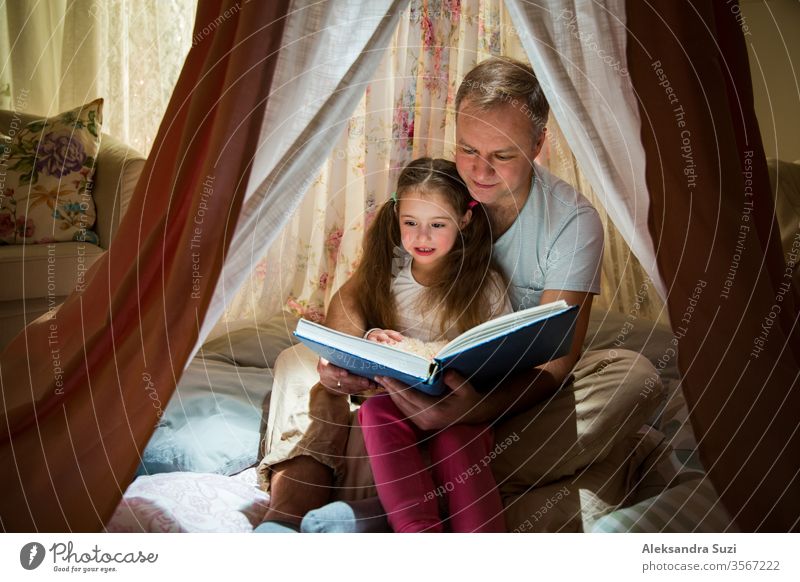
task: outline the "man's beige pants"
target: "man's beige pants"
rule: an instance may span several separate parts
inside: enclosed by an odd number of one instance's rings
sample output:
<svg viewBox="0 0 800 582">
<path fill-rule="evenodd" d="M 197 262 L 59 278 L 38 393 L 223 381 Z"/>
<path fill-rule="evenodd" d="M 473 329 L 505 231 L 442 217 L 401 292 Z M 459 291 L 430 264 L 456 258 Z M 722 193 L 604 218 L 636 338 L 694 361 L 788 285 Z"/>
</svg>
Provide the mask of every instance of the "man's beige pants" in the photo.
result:
<svg viewBox="0 0 800 582">
<path fill-rule="evenodd" d="M 573 474 L 580 469 L 603 459 L 615 443 L 638 430 L 654 413 L 663 396 L 662 384 L 651 362 L 639 354 L 625 350 L 599 350 L 585 352 L 573 371 L 574 380 L 548 399 L 528 410 L 494 425 L 496 446 L 491 455 L 491 466 L 503 497 L 510 497 Z M 329 394 L 319 383 L 317 368 L 318 356 L 300 343 L 282 352 L 276 361 L 265 442 L 265 455 L 258 470 L 260 485 L 267 491 L 272 465 L 306 454 L 334 470 L 335 479 L 333 499 L 353 500 L 375 495 L 374 485 L 355 410 L 347 397 Z"/>
</svg>

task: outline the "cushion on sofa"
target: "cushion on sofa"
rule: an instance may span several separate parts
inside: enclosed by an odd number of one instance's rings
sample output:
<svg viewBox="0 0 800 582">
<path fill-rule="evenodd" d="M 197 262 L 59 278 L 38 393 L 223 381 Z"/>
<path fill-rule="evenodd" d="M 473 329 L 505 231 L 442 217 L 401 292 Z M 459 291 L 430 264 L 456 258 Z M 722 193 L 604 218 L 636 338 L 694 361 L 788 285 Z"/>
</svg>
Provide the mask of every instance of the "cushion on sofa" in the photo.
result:
<svg viewBox="0 0 800 582">
<path fill-rule="evenodd" d="M 92 193 L 95 162 L 99 148 L 103 100 L 98 99 L 85 105 L 50 118 L 29 122 L 17 131 L 8 143 L 6 180 L 0 196 L 0 241 L 11 244 L 75 241 L 98 243 L 98 237 L 91 229 L 95 222 L 96 214 Z"/>
<path fill-rule="evenodd" d="M 45 297 L 60 298 L 70 294 L 75 289 L 80 290 L 85 283 L 86 270 L 105 252 L 102 248 L 88 242 L 66 242 L 57 244 L 27 245 L 23 247 L 8 245 L 0 246 L 0 281 L 5 282 L 0 287 L 0 301 L 32 300 Z"/>
</svg>

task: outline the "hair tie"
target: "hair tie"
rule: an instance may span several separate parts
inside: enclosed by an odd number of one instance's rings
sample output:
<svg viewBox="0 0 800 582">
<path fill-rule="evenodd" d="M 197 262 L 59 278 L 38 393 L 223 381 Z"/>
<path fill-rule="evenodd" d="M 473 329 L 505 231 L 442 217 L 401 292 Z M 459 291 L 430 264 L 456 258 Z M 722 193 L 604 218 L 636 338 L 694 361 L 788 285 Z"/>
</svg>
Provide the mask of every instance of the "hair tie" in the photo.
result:
<svg viewBox="0 0 800 582">
<path fill-rule="evenodd" d="M 396 190 L 395 192 L 393 192 L 390 198 L 391 201 L 396 204 L 398 201 L 397 194 Z"/>
<path fill-rule="evenodd" d="M 478 201 L 473 199 L 468 204 L 468 209 L 471 209 L 478 205 L 479 203 Z"/>
</svg>

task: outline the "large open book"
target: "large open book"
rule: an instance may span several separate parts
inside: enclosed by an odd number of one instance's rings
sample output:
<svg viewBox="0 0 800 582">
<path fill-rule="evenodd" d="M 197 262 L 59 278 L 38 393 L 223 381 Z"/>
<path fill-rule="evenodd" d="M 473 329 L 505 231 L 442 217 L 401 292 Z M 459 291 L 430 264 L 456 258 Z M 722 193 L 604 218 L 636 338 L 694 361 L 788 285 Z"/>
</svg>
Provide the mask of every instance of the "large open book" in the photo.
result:
<svg viewBox="0 0 800 582">
<path fill-rule="evenodd" d="M 484 323 L 461 334 L 441 349 L 432 360 L 385 344 L 381 344 L 339 332 L 303 319 L 299 322 L 295 334 L 303 343 L 333 364 L 364 377 L 386 376 L 395 378 L 417 389 L 432 395 L 440 395 L 446 390 L 441 377 L 444 370 L 453 369 L 466 376 L 477 390 L 491 388 L 517 369 L 533 367 L 565 355 L 570 351 L 574 327 L 578 312 L 578 306 L 568 306 L 563 300 L 508 314 Z"/>
</svg>

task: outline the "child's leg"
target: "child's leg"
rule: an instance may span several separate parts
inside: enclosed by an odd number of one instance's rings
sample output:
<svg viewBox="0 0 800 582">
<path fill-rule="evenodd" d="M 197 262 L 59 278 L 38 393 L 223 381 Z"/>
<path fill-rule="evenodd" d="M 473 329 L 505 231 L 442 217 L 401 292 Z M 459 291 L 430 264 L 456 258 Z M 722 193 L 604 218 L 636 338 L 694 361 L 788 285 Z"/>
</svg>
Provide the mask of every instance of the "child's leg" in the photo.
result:
<svg viewBox="0 0 800 582">
<path fill-rule="evenodd" d="M 502 501 L 489 465 L 481 462 L 492 450 L 493 442 L 492 431 L 485 425 L 457 424 L 438 432 L 431 440 L 431 455 L 436 482 L 446 491 L 450 523 L 453 532 L 506 532 Z"/>
<path fill-rule="evenodd" d="M 387 394 L 370 397 L 359 409 L 359 421 L 362 427 L 364 439 L 380 500 L 387 514 L 387 519 L 395 532 L 437 532 L 442 531 L 433 481 L 424 464 L 418 445 L 421 433 L 411 422 L 407 421 Z"/>
</svg>

